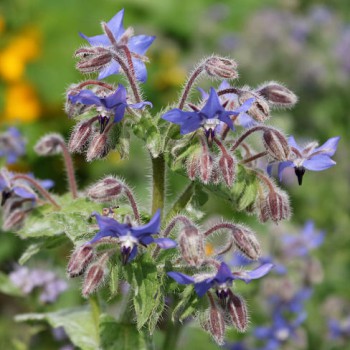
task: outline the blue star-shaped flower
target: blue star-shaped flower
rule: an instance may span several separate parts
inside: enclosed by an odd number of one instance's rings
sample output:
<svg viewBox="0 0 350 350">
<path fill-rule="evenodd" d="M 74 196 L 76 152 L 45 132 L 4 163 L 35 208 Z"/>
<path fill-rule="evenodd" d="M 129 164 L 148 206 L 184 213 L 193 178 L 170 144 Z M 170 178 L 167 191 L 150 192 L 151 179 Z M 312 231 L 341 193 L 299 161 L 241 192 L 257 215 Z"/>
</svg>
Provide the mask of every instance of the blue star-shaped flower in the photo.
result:
<svg viewBox="0 0 350 350">
<path fill-rule="evenodd" d="M 186 134 L 194 131 L 201 127 L 206 131 L 207 137 L 214 136 L 216 130 L 222 122 L 228 125 L 234 131 L 234 126 L 232 121 L 230 118 L 231 115 L 238 115 L 242 112 L 246 112 L 255 100 L 253 98 L 248 100 L 240 107 L 232 111 L 226 111 L 224 107 L 221 104 L 218 96 L 214 88 L 210 88 L 210 93 L 205 105 L 201 110 L 192 112 L 186 111 L 176 108 L 165 113 L 162 118 L 170 122 L 180 125 L 180 134 Z"/>
<path fill-rule="evenodd" d="M 123 25 L 124 9 L 121 9 L 107 24 L 107 26 L 114 37 L 116 42 L 121 45 L 126 45 L 131 53 L 133 65 L 135 70 L 136 77 L 140 82 L 145 82 L 147 78 L 147 73 L 145 63 L 140 59 L 145 53 L 154 40 L 155 36 L 140 35 L 128 37 Z M 80 36 L 88 41 L 91 46 L 104 46 L 108 47 L 113 45 L 105 34 L 89 37 L 81 33 Z M 119 74 L 120 66 L 116 61 L 112 60 L 109 64 L 100 71 L 98 78 L 101 79 L 105 78 L 113 74 Z"/>
<path fill-rule="evenodd" d="M 225 299 L 228 295 L 227 290 L 234 280 L 242 280 L 248 283 L 253 279 L 257 279 L 262 277 L 268 273 L 274 265 L 272 264 L 264 264 L 253 270 L 236 272 L 232 273 L 229 267 L 226 263 L 222 262 L 217 272 L 214 276 L 199 275 L 195 277 L 191 277 L 182 273 L 176 272 L 169 272 L 168 275 L 180 284 L 194 284 L 195 290 L 199 297 L 204 296 L 207 291 L 211 288 L 215 288 L 217 294 L 221 299 Z"/>
<path fill-rule="evenodd" d="M 100 230 L 96 234 L 88 243 L 93 244 L 105 237 L 109 237 L 116 238 L 121 248 L 122 260 L 124 264 L 134 259 L 138 251 L 138 245 L 146 246 L 152 243 L 156 243 L 160 248 L 167 249 L 173 248 L 178 244 L 170 238 L 153 238 L 151 235 L 158 234 L 160 227 L 160 210 L 158 210 L 148 224 L 136 227 L 134 227 L 129 224 L 123 224 L 110 217 L 102 216 L 96 213 L 93 214 L 96 218 Z"/>
<path fill-rule="evenodd" d="M 127 104 L 127 93 L 125 88 L 123 85 L 119 84 L 115 92 L 105 97 L 100 97 L 95 94 L 89 90 L 81 90 L 78 94 L 74 95 L 69 95 L 70 101 L 75 104 L 80 103 L 84 105 L 91 105 L 96 106 L 97 111 L 100 115 L 100 121 L 101 125 L 107 125 L 108 121 L 112 117 L 114 123 L 121 121 L 124 116 L 126 107 L 140 109 L 147 105 L 153 106 L 150 102 L 143 102 L 132 104 Z"/>
<path fill-rule="evenodd" d="M 285 168 L 291 167 L 295 169 L 295 173 L 298 179 L 299 186 L 301 185 L 303 176 L 306 170 L 316 171 L 320 171 L 328 169 L 336 164 L 331 158 L 336 151 L 340 137 L 333 137 L 326 141 L 322 146 L 318 147 L 316 142 L 309 143 L 303 148 L 297 144 L 293 136 L 288 138 L 288 143 L 292 151 L 289 159 L 278 163 L 278 174 L 280 181 L 282 178 L 282 173 Z M 272 168 L 276 163 L 272 163 L 268 165 L 267 171 L 271 176 Z"/>
<path fill-rule="evenodd" d="M 9 164 L 15 163 L 18 157 L 24 155 L 25 151 L 25 143 L 18 129 L 14 127 L 10 127 L 6 132 L 0 134 L 0 157 L 6 157 L 6 162 Z"/>
</svg>

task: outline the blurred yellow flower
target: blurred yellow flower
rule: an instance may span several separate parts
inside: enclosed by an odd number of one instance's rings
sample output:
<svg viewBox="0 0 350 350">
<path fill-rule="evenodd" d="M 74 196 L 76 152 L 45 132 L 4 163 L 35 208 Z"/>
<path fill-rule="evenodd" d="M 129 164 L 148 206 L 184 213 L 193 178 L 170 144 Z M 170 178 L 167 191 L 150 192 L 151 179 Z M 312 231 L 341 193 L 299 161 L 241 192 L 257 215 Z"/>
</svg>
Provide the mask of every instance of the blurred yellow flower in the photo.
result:
<svg viewBox="0 0 350 350">
<path fill-rule="evenodd" d="M 35 59 L 39 55 L 39 51 L 40 45 L 39 46 L 40 39 L 38 31 L 34 29 L 27 29 L 22 33 L 12 40 L 6 48 L 0 52 L 0 75 L 5 81 L 12 82 L 20 80 L 23 76 L 25 68 L 26 63 L 31 60 Z"/>
<path fill-rule="evenodd" d="M 33 87 L 28 83 L 22 81 L 22 82 L 15 83 L 8 86 L 5 93 L 5 102 L 4 113 L 3 113 L 5 121 L 10 121 L 31 122 L 37 119 L 40 115 L 40 105 L 35 91 Z"/>
<path fill-rule="evenodd" d="M 214 246 L 210 243 L 206 243 L 205 246 L 205 254 L 208 258 L 209 257 L 213 255 L 215 251 Z"/>
</svg>

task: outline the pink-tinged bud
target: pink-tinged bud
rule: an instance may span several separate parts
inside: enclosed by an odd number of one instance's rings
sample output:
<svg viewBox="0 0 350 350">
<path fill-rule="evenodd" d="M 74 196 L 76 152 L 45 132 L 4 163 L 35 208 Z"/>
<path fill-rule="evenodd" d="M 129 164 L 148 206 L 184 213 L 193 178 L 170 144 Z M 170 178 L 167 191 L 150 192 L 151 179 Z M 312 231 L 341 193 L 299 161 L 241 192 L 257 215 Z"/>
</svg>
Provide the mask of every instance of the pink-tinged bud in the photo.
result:
<svg viewBox="0 0 350 350">
<path fill-rule="evenodd" d="M 198 154 L 194 153 L 196 154 L 190 155 L 187 159 L 186 164 L 186 168 L 188 176 L 190 180 L 194 180 L 196 178 L 199 167 L 199 159 Z"/>
<path fill-rule="evenodd" d="M 248 319 L 249 321 L 248 314 L 246 304 L 242 297 L 241 297 L 237 295 L 233 294 L 231 290 L 229 290 L 229 295 L 227 305 L 227 312 L 229 316 L 230 320 L 237 330 L 241 332 L 245 332 L 247 328 L 248 324 Z"/>
<path fill-rule="evenodd" d="M 115 199 L 122 193 L 124 186 L 122 182 L 111 176 L 108 176 L 89 187 L 86 193 L 89 198 L 94 201 L 99 202 L 109 202 Z"/>
<path fill-rule="evenodd" d="M 34 148 L 35 151 L 40 155 L 54 155 L 60 153 L 62 149 L 62 144 L 64 144 L 65 143 L 61 135 L 57 134 L 50 134 L 41 138 L 37 143 Z"/>
<path fill-rule="evenodd" d="M 238 77 L 237 67 L 237 63 L 232 59 L 229 59 L 215 56 L 206 60 L 205 65 L 205 69 L 208 75 L 211 76 L 220 78 L 225 79 L 234 79 Z"/>
<path fill-rule="evenodd" d="M 283 220 L 288 220 L 291 215 L 291 210 L 288 195 L 283 190 L 275 188 L 275 190 L 271 190 L 263 197 L 258 198 L 256 205 L 258 212 L 259 218 L 261 222 L 265 222 L 270 219 L 275 222 Z"/>
<path fill-rule="evenodd" d="M 255 234 L 250 230 L 240 225 L 234 225 L 232 233 L 234 242 L 236 246 L 244 255 L 253 260 L 257 260 L 261 255 L 261 250 L 260 245 L 257 239 Z"/>
<path fill-rule="evenodd" d="M 199 231 L 195 226 L 189 225 L 183 228 L 179 236 L 179 245 L 182 256 L 185 261 L 190 265 L 199 267 L 203 262 L 205 258 L 204 241 L 203 235 Z"/>
<path fill-rule="evenodd" d="M 222 155 L 219 161 L 219 167 L 221 171 L 223 179 L 228 187 L 231 187 L 235 179 L 236 172 L 235 170 L 236 162 L 234 158 L 230 155 L 227 152 L 226 154 L 222 154 Z"/>
<path fill-rule="evenodd" d="M 209 312 L 209 321 L 207 325 L 210 333 L 218 345 L 223 345 L 224 343 L 225 327 L 225 319 L 222 310 L 215 305 L 211 305 Z"/>
<path fill-rule="evenodd" d="M 110 63 L 112 59 L 112 55 L 110 51 L 105 48 L 101 47 L 86 47 L 76 50 L 75 56 L 81 59 L 77 64 L 76 68 L 83 73 L 92 73 L 96 71 L 100 70 Z"/>
<path fill-rule="evenodd" d="M 295 105 L 298 99 L 296 95 L 291 91 L 282 85 L 278 83 L 272 81 L 265 84 L 257 89 L 256 92 L 262 96 L 272 105 L 276 106 L 289 108 Z"/>
<path fill-rule="evenodd" d="M 286 138 L 282 133 L 275 129 L 269 129 L 263 132 L 263 139 L 266 151 L 267 151 L 270 156 L 274 159 L 278 161 L 283 161 L 288 159 L 290 152 L 290 146 L 289 148 L 288 142 Z"/>
<path fill-rule="evenodd" d="M 66 95 L 66 100 L 65 104 L 64 109 L 68 117 L 72 118 L 76 116 L 80 115 L 93 108 L 93 105 L 85 105 L 81 103 L 72 103 L 69 97 L 74 96 L 78 94 L 80 90 L 72 86 L 67 90 Z"/>
<path fill-rule="evenodd" d="M 76 152 L 82 152 L 89 139 L 92 133 L 92 124 L 91 120 L 80 123 L 78 124 L 77 124 L 72 133 L 68 144 L 68 148 L 71 153 Z"/>
<path fill-rule="evenodd" d="M 109 151 L 108 140 L 108 136 L 105 132 L 101 134 L 96 132 L 90 143 L 89 148 L 88 148 L 86 157 L 88 162 L 98 159 L 102 158 L 107 155 Z"/>
<path fill-rule="evenodd" d="M 270 117 L 270 109 L 268 104 L 262 97 L 257 94 L 250 91 L 243 91 L 239 96 L 239 101 L 241 105 L 249 99 L 254 97 L 255 101 L 254 102 L 247 112 L 251 117 L 260 122 L 262 122 L 266 120 Z"/>
<path fill-rule="evenodd" d="M 70 278 L 72 278 L 76 277 L 80 275 L 84 272 L 86 268 L 93 259 L 94 258 L 94 254 L 93 247 L 89 244 L 84 244 L 76 249 L 73 253 L 69 261 L 67 268 L 67 272 Z"/>
<path fill-rule="evenodd" d="M 10 215 L 4 216 L 4 218 L 2 228 L 5 231 L 11 230 L 15 230 L 19 229 L 22 225 L 27 215 L 27 212 L 23 210 L 19 209 L 15 209 L 8 214 Z"/>
<path fill-rule="evenodd" d="M 212 169 L 211 180 L 212 183 L 216 185 L 220 183 L 221 181 L 221 175 L 220 173 L 218 164 L 215 164 Z"/>
<path fill-rule="evenodd" d="M 199 160 L 199 171 L 200 177 L 203 183 L 206 184 L 208 183 L 211 177 L 213 162 L 212 158 L 207 148 L 204 148 Z"/>
<path fill-rule="evenodd" d="M 102 283 L 105 275 L 107 262 L 108 262 L 109 257 L 108 253 L 104 253 L 99 260 L 89 266 L 85 274 L 85 276 L 83 284 L 82 293 L 84 297 L 87 297 L 95 291 Z"/>
</svg>

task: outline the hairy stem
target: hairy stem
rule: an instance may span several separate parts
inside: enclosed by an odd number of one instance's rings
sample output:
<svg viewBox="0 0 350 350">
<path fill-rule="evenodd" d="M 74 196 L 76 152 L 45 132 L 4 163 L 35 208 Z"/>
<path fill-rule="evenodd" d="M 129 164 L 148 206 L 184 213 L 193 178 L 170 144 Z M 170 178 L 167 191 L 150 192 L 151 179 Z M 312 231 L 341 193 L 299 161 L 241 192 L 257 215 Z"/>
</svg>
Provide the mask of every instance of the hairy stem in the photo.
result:
<svg viewBox="0 0 350 350">
<path fill-rule="evenodd" d="M 99 325 L 100 311 L 100 307 L 97 293 L 89 296 L 89 302 L 91 310 L 92 317 L 98 339 L 98 343 L 100 342 L 99 339 Z"/>
<path fill-rule="evenodd" d="M 76 178 L 75 177 L 74 168 L 72 158 L 68 150 L 67 146 L 65 142 L 60 140 L 59 143 L 61 147 L 67 174 L 68 182 L 70 191 L 72 195 L 73 199 L 75 199 L 78 197 L 77 190 Z"/>
<path fill-rule="evenodd" d="M 175 350 L 176 348 L 177 343 L 180 337 L 180 333 L 182 329 L 182 324 L 178 321 L 173 322 L 169 319 L 164 340 L 162 346 L 161 350 Z"/>
<path fill-rule="evenodd" d="M 245 164 L 253 161 L 259 158 L 266 156 L 268 153 L 267 151 L 263 151 L 248 158 L 244 159 L 239 163 L 244 164 Z"/>
<path fill-rule="evenodd" d="M 138 208 L 136 201 L 131 190 L 125 185 L 123 185 L 124 190 L 127 197 L 129 201 L 133 211 L 135 219 L 137 220 L 138 224 L 141 224 L 139 211 Z"/>
<path fill-rule="evenodd" d="M 157 158 L 152 158 L 153 183 L 152 198 L 152 216 L 159 208 L 162 212 L 164 207 L 165 185 L 165 162 L 164 157 L 161 153 Z"/>
<path fill-rule="evenodd" d="M 200 75 L 203 71 L 204 67 L 204 65 L 200 65 L 192 74 L 189 78 L 182 93 L 178 107 L 178 108 L 182 110 L 188 97 L 190 91 L 195 81 Z"/>
<path fill-rule="evenodd" d="M 234 143 L 231 148 L 232 153 L 245 139 L 253 133 L 257 131 L 265 130 L 269 130 L 269 128 L 265 126 L 259 125 L 258 126 L 252 127 L 242 134 Z"/>
<path fill-rule="evenodd" d="M 17 174 L 11 179 L 12 181 L 19 180 L 24 180 L 28 182 L 32 185 L 40 192 L 42 196 L 48 200 L 56 209 L 60 210 L 61 208 L 59 205 L 53 198 L 49 193 L 49 192 L 42 187 L 37 181 L 30 177 L 24 174 Z"/>
</svg>

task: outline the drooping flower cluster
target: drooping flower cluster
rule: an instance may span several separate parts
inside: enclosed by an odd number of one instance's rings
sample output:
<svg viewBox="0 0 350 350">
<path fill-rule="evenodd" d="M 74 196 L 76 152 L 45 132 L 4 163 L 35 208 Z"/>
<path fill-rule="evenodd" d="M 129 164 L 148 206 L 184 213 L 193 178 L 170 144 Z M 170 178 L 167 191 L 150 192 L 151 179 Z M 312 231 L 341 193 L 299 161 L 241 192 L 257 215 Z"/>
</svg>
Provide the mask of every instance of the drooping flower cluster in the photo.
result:
<svg viewBox="0 0 350 350">
<path fill-rule="evenodd" d="M 56 301 L 60 294 L 67 290 L 68 286 L 67 282 L 59 278 L 54 272 L 42 269 L 30 269 L 25 266 L 17 267 L 17 268 L 8 275 L 12 283 L 19 288 L 23 293 L 27 295 L 33 292 L 37 287 L 40 291 L 39 298 L 41 302 L 46 303 L 52 303 Z"/>
</svg>

